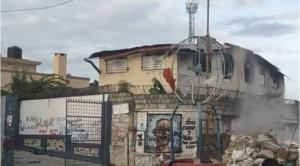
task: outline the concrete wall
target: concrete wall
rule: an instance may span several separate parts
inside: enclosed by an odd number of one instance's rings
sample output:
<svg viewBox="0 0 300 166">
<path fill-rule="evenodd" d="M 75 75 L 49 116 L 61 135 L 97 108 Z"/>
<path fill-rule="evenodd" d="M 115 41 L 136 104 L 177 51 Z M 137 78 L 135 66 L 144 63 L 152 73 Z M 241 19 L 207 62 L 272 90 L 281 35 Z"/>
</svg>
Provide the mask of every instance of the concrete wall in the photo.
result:
<svg viewBox="0 0 300 166">
<path fill-rule="evenodd" d="M 153 132 L 156 127 L 158 120 L 162 118 L 167 119 L 178 102 L 174 95 L 147 95 L 143 94 L 139 95 L 135 95 L 130 93 L 112 93 L 108 95 L 108 99 L 113 102 L 113 105 L 120 104 L 129 104 L 129 111 L 117 114 L 113 111 L 111 127 L 112 132 L 110 150 L 110 162 L 116 166 L 130 166 L 151 165 L 158 157 L 162 153 L 158 151 L 155 151 L 157 145 L 156 142 L 156 137 Z M 192 104 L 191 96 L 187 95 L 184 99 L 189 104 L 179 106 L 177 114 L 181 116 L 174 121 L 176 122 L 174 130 L 177 134 L 175 139 L 177 150 L 176 157 L 186 157 L 188 158 L 192 156 L 192 149 L 197 145 L 198 127 L 198 114 L 195 105 Z M 231 130 L 231 120 L 238 114 L 240 100 L 227 98 L 222 98 L 214 103 L 218 112 L 221 117 L 221 132 L 225 133 Z M 211 133 L 215 133 L 215 125 L 212 113 L 209 108 L 203 106 L 203 118 L 210 120 L 203 122 L 203 133 L 209 133 L 204 135 L 204 145 L 207 150 L 214 150 L 216 149 L 209 149 L 216 146 L 216 136 Z M 57 139 L 47 142 L 52 148 L 62 151 L 64 147 L 62 141 Z M 222 133 L 221 137 L 223 150 L 228 147 L 230 140 L 228 135 Z M 27 144 L 31 146 L 42 143 L 37 140 L 31 139 L 33 140 L 27 140 Z M 203 101 L 204 97 L 203 95 L 195 95 L 194 98 L 197 102 Z M 55 103 L 50 99 L 49 108 Z M 95 99 L 96 95 L 89 99 Z M 49 101 L 49 99 L 45 99 L 45 101 Z M 215 151 L 212 155 L 216 155 Z M 35 100 L 36 102 L 41 100 Z M 283 106 L 282 110 L 285 110 Z"/>
<path fill-rule="evenodd" d="M 81 78 L 67 77 L 66 79 L 70 81 L 69 84 L 71 87 L 76 88 L 83 88 L 91 86 L 89 84 L 89 79 Z"/>
<path fill-rule="evenodd" d="M 109 100 L 113 102 L 113 105 L 124 104 L 128 104 L 129 111 L 125 113 L 116 114 L 116 113 L 113 106 L 112 124 L 111 128 L 112 130 L 110 150 L 110 162 L 116 166 L 127 166 L 132 164 L 130 164 L 134 158 L 131 156 L 133 156 L 132 152 L 133 152 L 135 148 L 133 142 L 133 136 L 134 130 L 133 123 L 134 119 L 133 115 L 134 105 L 133 98 L 131 93 L 113 93 L 108 96 Z"/>
<path fill-rule="evenodd" d="M 130 109 L 129 113 L 117 115 L 113 115 L 112 120 L 112 142 L 110 150 L 111 156 L 111 164 L 115 164 L 115 166 L 128 166 L 151 165 L 157 159 L 161 152 L 156 151 L 156 139 L 153 131 L 156 127 L 156 123 L 160 118 L 168 119 L 173 109 L 177 102 L 175 96 L 161 95 L 133 95 L 129 93 L 114 93 L 109 95 L 109 100 L 114 103 L 127 103 L 134 102 L 134 107 Z M 195 106 L 191 105 L 186 105 L 184 106 L 180 106 L 177 113 L 178 118 L 175 121 L 174 131 L 176 132 L 175 141 L 177 153 L 176 154 L 177 157 L 192 157 L 192 149 L 196 146 L 198 131 L 198 114 Z M 221 123 L 222 132 L 224 132 L 224 126 L 230 129 L 230 119 L 235 112 L 234 103 L 237 101 L 228 99 L 227 101 L 221 101 L 217 102 L 217 108 L 219 113 L 227 117 Z M 202 117 L 213 120 L 207 123 L 213 129 L 208 132 L 213 133 L 214 123 L 212 113 L 204 113 Z M 214 146 L 217 138 L 208 136 L 205 140 L 207 147 Z M 204 99 L 200 96 L 196 96 L 195 100 L 199 101 Z M 224 138 L 224 147 L 228 146 L 229 141 L 226 142 Z M 190 95 L 186 100 L 190 103 L 191 102 Z M 206 131 L 206 126 L 205 129 L 204 134 Z"/>
<path fill-rule="evenodd" d="M 127 57 L 127 59 L 128 71 L 123 73 L 116 73 L 110 74 L 106 73 L 106 62 L 103 58 L 99 60 L 100 71 L 103 72 L 99 76 L 99 86 L 110 84 L 116 84 L 121 80 L 125 80 L 132 84 L 133 85 L 153 85 L 152 80 L 154 77 L 158 79 L 162 78 L 161 79 L 163 84 L 166 84 L 165 80 L 162 75 L 162 70 L 147 70 L 143 71 L 142 68 L 142 55 L 141 53 L 137 53 Z M 167 67 L 171 67 L 171 65 L 173 61 L 174 56 L 171 56 L 166 58 L 165 65 Z M 174 68 L 174 77 L 176 80 L 177 63 L 175 59 Z"/>
<path fill-rule="evenodd" d="M 66 113 L 66 98 L 57 98 L 53 99 L 28 100 L 26 100 L 21 102 L 20 109 L 20 119 L 19 134 L 22 135 L 65 135 Z M 103 95 L 89 95 L 91 96 L 72 97 L 72 99 L 77 99 L 92 100 L 103 101 Z"/>
<path fill-rule="evenodd" d="M 253 56 L 253 52 L 249 50 L 237 46 L 233 46 L 230 50 L 235 62 L 235 72 L 233 78 L 233 85 L 230 87 L 235 87 L 241 91 L 245 91 L 247 93 L 259 95 L 263 95 L 269 92 L 276 93 L 281 93 L 281 98 L 285 97 L 284 96 L 284 82 L 283 78 L 280 79 L 279 88 L 272 88 L 269 86 L 270 78 L 270 70 L 264 66 L 259 63 Z M 246 83 L 245 81 L 244 68 L 246 64 L 250 64 L 253 70 L 253 74 L 252 81 L 251 83 Z M 260 76 L 259 71 L 260 73 L 261 68 L 265 68 L 265 85 L 260 85 Z"/>
</svg>

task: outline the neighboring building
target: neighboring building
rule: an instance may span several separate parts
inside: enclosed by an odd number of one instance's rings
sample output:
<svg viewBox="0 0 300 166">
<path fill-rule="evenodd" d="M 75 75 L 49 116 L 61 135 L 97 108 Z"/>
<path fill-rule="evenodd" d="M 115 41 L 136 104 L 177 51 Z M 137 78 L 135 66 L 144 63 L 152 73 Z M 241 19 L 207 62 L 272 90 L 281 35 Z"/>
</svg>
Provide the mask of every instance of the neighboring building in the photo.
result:
<svg viewBox="0 0 300 166">
<path fill-rule="evenodd" d="M 8 57 L 1 57 L 1 88 L 4 88 L 4 86 L 10 83 L 12 75 L 14 70 L 27 70 L 31 75 L 32 73 L 33 78 L 40 78 L 44 76 L 55 74 L 62 76 L 62 77 L 68 81 L 70 86 L 76 88 L 80 88 L 89 87 L 89 78 L 83 77 L 72 76 L 69 74 L 67 74 L 67 55 L 62 53 L 55 53 L 54 58 L 54 73 L 50 74 L 42 73 L 38 73 L 37 70 L 37 66 L 42 64 L 40 63 L 42 62 L 28 60 L 26 59 L 22 59 L 22 51 L 20 48 L 16 47 L 10 47 L 8 53 Z"/>
<path fill-rule="evenodd" d="M 167 67 L 171 68 L 174 59 L 173 71 L 174 73 L 173 77 L 176 79 L 176 85 L 183 93 L 191 93 L 192 82 L 194 81 L 193 85 L 203 85 L 204 81 L 206 81 L 206 76 L 195 76 L 194 72 L 188 69 L 190 65 L 195 64 L 193 56 L 197 53 L 190 49 L 186 48 L 179 51 L 176 59 L 174 55 L 169 56 L 164 59 L 165 53 L 171 48 L 172 44 L 160 45 L 144 46 L 126 49 L 99 52 L 92 54 L 90 58 L 99 58 L 99 64 L 101 72 L 99 76 L 99 84 L 100 86 L 112 84 L 117 84 L 119 80 L 125 80 L 129 82 L 133 85 L 152 85 L 152 79 L 155 77 L 161 81 L 162 81 L 163 85 L 167 85 L 162 75 L 162 70 Z M 222 84 L 222 89 L 236 90 L 252 94 L 262 95 L 266 95 L 270 97 L 284 97 L 284 74 L 281 73 L 279 69 L 263 58 L 259 55 L 250 50 L 231 44 L 226 43 L 222 45 L 225 47 L 229 55 L 233 58 L 234 64 L 234 73 L 232 76 L 228 75 L 224 80 Z M 210 70 L 211 76 L 221 75 L 222 69 L 221 56 L 217 53 L 211 56 L 211 68 Z M 201 58 L 200 62 L 204 72 L 205 72 L 205 58 Z M 225 63 L 225 69 L 228 69 L 228 63 Z M 210 83 L 211 87 L 215 86 L 215 83 Z M 220 79 L 217 84 L 220 84 Z"/>
</svg>

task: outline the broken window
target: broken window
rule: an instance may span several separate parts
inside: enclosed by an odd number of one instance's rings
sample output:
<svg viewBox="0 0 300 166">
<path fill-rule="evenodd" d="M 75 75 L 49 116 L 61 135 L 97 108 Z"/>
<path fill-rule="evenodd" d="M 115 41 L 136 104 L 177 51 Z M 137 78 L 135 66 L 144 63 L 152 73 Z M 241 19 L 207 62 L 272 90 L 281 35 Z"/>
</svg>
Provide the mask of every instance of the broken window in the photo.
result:
<svg viewBox="0 0 300 166">
<path fill-rule="evenodd" d="M 274 74 L 276 73 L 271 72 L 270 75 L 270 86 L 271 88 L 275 88 L 278 89 L 279 87 L 279 82 L 278 75 Z"/>
<path fill-rule="evenodd" d="M 109 60 L 106 62 L 107 66 L 106 64 L 106 69 L 107 73 L 117 73 L 126 72 L 127 70 L 127 58 L 123 58 L 121 59 L 117 59 Z"/>
<path fill-rule="evenodd" d="M 270 87 L 272 88 L 276 88 L 276 90 L 279 86 L 279 82 L 276 78 L 272 78 L 271 76 L 270 81 Z"/>
<path fill-rule="evenodd" d="M 260 74 L 259 72 L 260 76 L 259 77 L 260 81 L 260 85 L 265 86 L 265 72 L 264 68 L 261 68 L 260 70 Z"/>
<path fill-rule="evenodd" d="M 165 67 L 165 60 L 164 55 L 152 55 L 150 56 L 143 56 L 142 59 L 142 70 L 149 70 L 164 69 Z"/>
<path fill-rule="evenodd" d="M 204 72 L 205 74 L 206 70 L 206 55 L 201 55 L 200 57 L 200 61 L 202 68 L 202 72 Z M 199 56 L 197 55 L 198 56 L 194 56 L 193 63 L 193 65 L 197 65 L 199 62 Z M 208 72 L 211 72 L 212 62 L 210 57 L 209 61 L 209 65 Z"/>
<path fill-rule="evenodd" d="M 246 73 L 244 73 L 245 77 L 245 82 L 247 83 L 251 83 L 252 81 L 252 67 L 251 69 L 250 65 L 246 65 L 245 68 L 244 72 Z"/>
<path fill-rule="evenodd" d="M 224 54 L 224 60 L 225 62 L 223 63 L 222 61 L 222 71 L 224 76 L 225 74 L 224 79 L 231 79 L 233 73 L 234 67 L 234 62 L 232 56 L 229 54 Z M 224 68 L 224 63 L 225 63 L 225 67 Z"/>
</svg>

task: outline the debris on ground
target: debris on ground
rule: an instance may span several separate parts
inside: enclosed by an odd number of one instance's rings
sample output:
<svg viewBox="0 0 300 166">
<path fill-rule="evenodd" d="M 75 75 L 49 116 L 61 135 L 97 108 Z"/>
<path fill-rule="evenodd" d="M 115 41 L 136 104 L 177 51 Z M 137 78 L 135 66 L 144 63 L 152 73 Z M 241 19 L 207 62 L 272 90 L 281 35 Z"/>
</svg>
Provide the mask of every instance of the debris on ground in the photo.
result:
<svg viewBox="0 0 300 166">
<path fill-rule="evenodd" d="M 227 163 L 227 166 L 261 166 L 264 160 L 268 158 L 273 158 L 277 160 L 280 164 L 287 162 L 294 161 L 296 165 L 298 158 L 299 142 L 288 140 L 283 143 L 284 144 L 279 145 L 277 140 L 275 136 L 270 134 L 260 134 L 256 139 L 250 136 L 236 135 L 231 135 L 231 142 L 229 146 L 225 151 L 225 153 L 222 158 L 223 162 Z"/>
</svg>

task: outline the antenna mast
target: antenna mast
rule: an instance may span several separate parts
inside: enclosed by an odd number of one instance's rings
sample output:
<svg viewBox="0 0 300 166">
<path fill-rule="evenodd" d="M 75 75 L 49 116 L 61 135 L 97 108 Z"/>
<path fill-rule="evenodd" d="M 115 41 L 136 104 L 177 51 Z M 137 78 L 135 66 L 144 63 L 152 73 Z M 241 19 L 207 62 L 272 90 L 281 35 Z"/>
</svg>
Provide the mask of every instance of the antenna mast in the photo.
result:
<svg viewBox="0 0 300 166">
<path fill-rule="evenodd" d="M 198 8 L 198 2 L 196 2 L 193 0 L 192 1 L 188 0 L 186 3 L 186 10 L 189 15 L 189 36 L 188 36 L 189 38 L 193 36 L 195 36 L 195 13 L 197 12 Z"/>
</svg>

